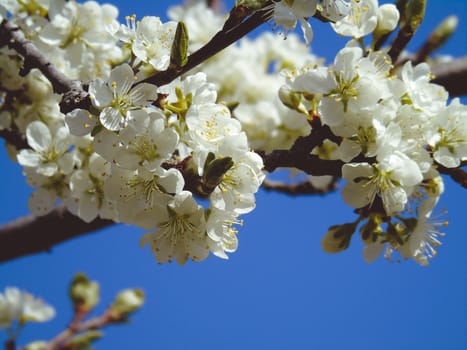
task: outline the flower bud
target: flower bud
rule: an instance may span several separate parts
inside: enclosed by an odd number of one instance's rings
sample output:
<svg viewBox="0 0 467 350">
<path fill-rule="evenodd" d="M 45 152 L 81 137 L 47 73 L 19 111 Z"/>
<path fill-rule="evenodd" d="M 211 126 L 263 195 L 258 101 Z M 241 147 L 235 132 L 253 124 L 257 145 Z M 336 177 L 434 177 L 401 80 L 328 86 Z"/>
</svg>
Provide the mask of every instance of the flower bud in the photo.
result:
<svg viewBox="0 0 467 350">
<path fill-rule="evenodd" d="M 74 277 L 70 285 L 69 291 L 69 295 L 71 299 L 74 306 L 75 310 L 79 310 L 84 312 L 88 312 L 93 309 L 99 300 L 99 285 L 97 282 L 89 280 L 86 275 L 82 273 L 77 273 Z"/>
<path fill-rule="evenodd" d="M 127 315 L 136 311 L 143 305 L 144 301 L 144 292 L 139 289 L 127 289 L 120 292 L 113 303 L 110 308 L 114 313 L 117 318 L 125 318 Z"/>
<path fill-rule="evenodd" d="M 172 64 L 179 68 L 183 67 L 187 63 L 188 57 L 187 59 L 188 45 L 188 31 L 186 26 L 184 22 L 178 22 L 175 35 L 170 58 Z"/>
<path fill-rule="evenodd" d="M 396 28 L 400 18 L 399 12 L 396 6 L 392 4 L 384 4 L 378 8 L 377 15 L 377 26 L 375 32 L 376 35 L 383 35 L 387 34 L 391 32 Z"/>
<path fill-rule="evenodd" d="M 322 248 L 324 252 L 331 253 L 337 253 L 342 251 L 348 248 L 352 236 L 355 231 L 357 224 L 355 223 L 345 223 L 347 224 L 331 226 L 326 233 L 324 237 L 321 241 Z"/>
<path fill-rule="evenodd" d="M 282 86 L 279 90 L 279 97 L 282 103 L 286 106 L 290 108 L 295 110 L 299 110 L 299 108 L 301 101 L 301 94 L 297 92 L 292 91 L 291 89 L 286 86 Z"/>
<path fill-rule="evenodd" d="M 429 41 L 432 47 L 432 51 L 438 48 L 444 44 L 452 35 L 455 31 L 458 25 L 458 17 L 453 15 L 446 18 L 439 24 L 431 35 Z"/>
<path fill-rule="evenodd" d="M 423 20 L 424 16 L 425 16 L 426 4 L 426 0 L 412 0 L 407 4 L 406 11 L 407 22 L 414 33 L 418 28 Z"/>
</svg>

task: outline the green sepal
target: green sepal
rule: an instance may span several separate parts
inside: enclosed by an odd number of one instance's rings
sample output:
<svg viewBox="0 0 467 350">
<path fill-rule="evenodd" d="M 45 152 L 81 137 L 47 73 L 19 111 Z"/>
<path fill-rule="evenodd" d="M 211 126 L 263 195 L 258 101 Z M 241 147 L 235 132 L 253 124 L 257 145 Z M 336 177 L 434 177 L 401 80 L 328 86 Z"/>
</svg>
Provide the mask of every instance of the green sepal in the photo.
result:
<svg viewBox="0 0 467 350">
<path fill-rule="evenodd" d="M 93 128 L 91 132 L 91 136 L 94 137 L 101 131 L 102 131 L 103 127 L 101 124 L 96 125 L 94 128 Z"/>
<path fill-rule="evenodd" d="M 231 113 L 232 114 L 236 108 L 240 105 L 240 102 L 238 101 L 232 101 L 225 103 L 225 105 L 229 110 Z"/>
<path fill-rule="evenodd" d="M 381 226 L 382 222 L 381 216 L 377 215 L 370 215 L 367 222 L 363 225 L 360 228 L 360 233 L 362 241 L 368 244 L 369 243 L 375 243 L 379 235 L 383 234 L 383 230 Z"/>
</svg>

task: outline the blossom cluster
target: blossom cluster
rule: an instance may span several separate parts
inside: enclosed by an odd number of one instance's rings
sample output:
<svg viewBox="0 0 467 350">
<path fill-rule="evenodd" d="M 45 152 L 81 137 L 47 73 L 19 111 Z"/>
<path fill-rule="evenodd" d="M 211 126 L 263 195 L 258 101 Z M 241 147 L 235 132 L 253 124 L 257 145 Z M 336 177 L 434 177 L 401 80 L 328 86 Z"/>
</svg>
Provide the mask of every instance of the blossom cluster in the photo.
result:
<svg viewBox="0 0 467 350">
<path fill-rule="evenodd" d="M 395 249 L 405 258 L 413 258 L 422 265 L 428 264 L 428 260 L 434 256 L 442 235 L 437 226 L 445 225 L 446 221 L 436 222 L 430 219 L 433 210 L 444 189 L 443 181 L 438 171 L 439 167 L 452 168 L 459 167 L 467 158 L 467 107 L 461 104 L 458 98 L 448 102 L 448 93 L 443 87 L 429 82 L 432 78 L 429 65 L 424 62 L 415 66 L 409 61 L 395 69 L 385 50 L 366 52 L 358 39 L 383 27 L 392 30 L 397 23 L 398 15 L 395 7 L 383 6 L 383 11 L 395 12 L 394 16 L 378 17 L 378 1 L 363 1 L 346 17 L 333 25 L 337 32 L 354 38 L 336 56 L 333 63 L 327 67 L 316 67 L 285 71 L 288 81 L 283 88 L 282 98 L 286 105 L 311 117 L 316 116 L 341 140 L 336 144 L 331 142 L 327 147 L 333 149 L 332 157 L 343 162 L 342 177 L 347 182 L 342 192 L 345 202 L 358 210 L 360 216 L 356 223 L 332 226 L 323 240 L 323 248 L 329 252 L 336 252 L 346 248 L 358 225 L 365 244 L 364 256 L 367 261 L 373 261 L 386 248 L 385 256 L 389 257 Z M 381 24 L 389 18 L 394 24 Z"/>
<path fill-rule="evenodd" d="M 287 40 L 278 40 L 277 36 L 270 32 L 266 31 L 258 34 L 255 39 L 244 38 L 239 41 L 238 45 L 232 45 L 193 70 L 200 71 L 206 74 L 209 81 L 215 85 L 218 92 L 218 99 L 234 105 L 233 116 L 242 123 L 242 129 L 247 134 L 250 147 L 256 150 L 270 152 L 276 149 L 289 149 L 298 137 L 308 135 L 311 129 L 305 116 L 293 110 L 285 107 L 280 101 L 278 91 L 285 82 L 285 77 L 279 73 L 286 68 L 305 66 L 321 66 L 324 60 L 311 52 L 309 47 L 294 33 L 287 34 Z M 196 28 L 203 28 L 203 32 L 210 38 L 222 27 L 224 16 L 213 11 L 203 2 L 192 2 L 188 5 L 170 7 L 168 13 L 171 19 L 189 24 L 189 51 L 193 52 L 201 46 L 206 43 L 206 36 L 197 35 Z"/>
<path fill-rule="evenodd" d="M 126 25 L 116 23 L 117 10 L 113 7 L 92 2 L 79 3 L 64 1 L 53 1 L 36 13 L 34 31 L 22 21 L 32 3 L 6 4 L 13 17 L 37 46 L 60 43 L 62 51 L 53 53 L 53 62 L 59 67 L 73 67 L 74 71 L 62 70 L 67 76 L 87 81 L 89 75 L 89 93 L 92 104 L 90 110 L 76 109 L 65 115 L 59 111 L 60 96 L 54 95 L 51 84 L 35 69 L 24 78 L 19 75 L 21 60 L 5 48 L 2 53 L 3 65 L 13 69 L 2 69 L 2 88 L 17 95 L 15 99 L 6 100 L 2 109 L 1 128 L 15 128 L 25 134 L 29 148 L 18 151 L 10 149 L 23 168 L 29 184 L 36 188 L 28 202 L 33 214 L 44 215 L 55 207 L 58 198 L 73 213 L 88 223 L 98 217 L 135 225 L 149 231 L 141 240 L 142 245 L 149 245 L 159 263 L 175 260 L 182 265 L 190 258 L 195 261 L 204 260 L 210 252 L 223 258 L 237 249 L 237 225 L 241 224 L 240 215 L 250 212 L 255 206 L 255 194 L 264 178 L 262 158 L 250 150 L 247 137 L 238 120 L 233 118 L 228 107 L 217 102 L 217 93 L 214 85 L 207 82 L 205 74 L 200 72 L 159 87 L 142 81 L 147 75 L 168 68 L 177 22 L 162 23 L 158 17 L 145 17 L 140 21 L 128 16 Z M 87 55 L 86 67 L 70 60 L 77 49 L 81 56 Z M 100 67 L 98 72 L 88 70 L 87 66 Z M 95 15 L 82 15 L 89 10 Z M 89 22 L 91 16 L 98 24 Z"/>
<path fill-rule="evenodd" d="M 444 187 L 438 168 L 455 168 L 467 161 L 467 108 L 457 100 L 449 101 L 444 87 L 431 83 L 430 67 L 425 63 L 414 66 L 409 62 L 395 66 L 385 49 L 374 49 L 374 43 L 395 29 L 399 22 L 399 13 L 395 5 L 379 5 L 377 0 L 284 0 L 268 3 L 274 25 L 284 28 L 287 40 L 281 40 L 271 33 L 261 33 L 254 39 L 243 39 L 181 77 L 161 87 L 148 83 L 147 78 L 173 67 L 173 48 L 179 22 L 183 21 L 188 29 L 187 52 L 192 53 L 204 45 L 223 25 L 226 17 L 208 8 L 205 2 L 193 1 L 169 9 L 170 21 L 163 23 L 159 17 L 127 16 L 125 25 L 117 22 L 118 10 L 113 6 L 62 0 L 20 1 L 0 1 L 0 16 L 16 23 L 35 46 L 68 77 L 86 83 L 91 105 L 85 109 L 78 108 L 65 114 L 60 111 L 61 96 L 55 93 L 51 84 L 37 68 L 22 76 L 23 59 L 7 47 L 0 48 L 0 86 L 1 90 L 0 129 L 13 129 L 25 135 L 28 147 L 20 150 L 8 145 L 11 157 L 22 165 L 29 184 L 35 189 L 29 200 L 30 210 L 37 215 L 47 215 L 60 200 L 71 212 L 87 222 L 101 218 L 138 226 L 148 232 L 141 239 L 141 245 L 148 245 L 160 264 L 174 260 L 183 265 L 187 260 L 202 261 L 211 253 L 223 259 L 238 248 L 237 231 L 242 216 L 255 208 L 255 194 L 265 178 L 261 154 L 290 149 L 300 137 L 309 135 L 317 124 L 329 128 L 332 136 L 310 152 L 318 158 L 342 162 L 341 174 L 330 173 L 325 177 L 309 177 L 314 186 L 340 176 L 347 182 L 342 192 L 344 199 L 360 215 L 354 223 L 332 226 L 323 240 L 324 251 L 336 252 L 346 248 L 358 226 L 365 245 L 364 257 L 371 262 L 385 249 L 388 258 L 394 250 L 425 265 L 434 254 L 441 233 L 430 218 Z M 314 15 L 330 22 L 336 33 L 351 39 L 330 65 L 310 52 L 312 32 L 309 20 Z M 302 26 L 305 42 L 291 32 L 298 22 Z M 371 47 L 364 46 L 368 35 L 373 37 Z"/>
</svg>

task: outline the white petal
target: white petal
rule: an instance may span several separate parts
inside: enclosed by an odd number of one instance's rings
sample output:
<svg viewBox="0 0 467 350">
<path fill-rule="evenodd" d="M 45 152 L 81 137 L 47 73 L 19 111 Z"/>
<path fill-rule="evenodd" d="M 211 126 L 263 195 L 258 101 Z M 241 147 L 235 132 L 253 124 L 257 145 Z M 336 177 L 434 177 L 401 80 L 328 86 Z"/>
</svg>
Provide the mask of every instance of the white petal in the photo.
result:
<svg viewBox="0 0 467 350">
<path fill-rule="evenodd" d="M 103 126 L 107 129 L 113 131 L 117 131 L 123 128 L 125 118 L 120 112 L 120 111 L 111 107 L 106 107 L 105 109 L 101 111 L 99 118 Z"/>
<path fill-rule="evenodd" d="M 301 27 L 305 40 L 305 41 L 308 46 L 311 42 L 313 38 L 313 31 L 311 26 L 305 19 L 301 18 L 299 19 L 301 26 Z"/>
<path fill-rule="evenodd" d="M 89 86 L 89 91 L 93 105 L 98 108 L 102 108 L 109 105 L 113 98 L 112 92 L 105 81 L 101 79 L 96 79 L 91 82 Z"/>
<path fill-rule="evenodd" d="M 43 122 L 37 121 L 32 121 L 28 126 L 26 130 L 26 134 L 28 143 L 31 147 L 33 149 L 40 152 L 45 152 L 50 146 L 52 142 L 52 137 L 49 128 Z"/>
<path fill-rule="evenodd" d="M 56 195 L 51 191 L 47 190 L 43 188 L 39 188 L 39 189 L 32 193 L 28 201 L 28 206 L 32 213 L 36 215 L 40 216 L 44 215 L 48 213 L 54 208 L 56 199 Z"/>
<path fill-rule="evenodd" d="M 379 257 L 382 253 L 384 246 L 385 245 L 379 242 L 373 242 L 375 243 L 366 244 L 363 250 L 363 255 L 364 259 L 367 263 L 371 263 Z"/>
<path fill-rule="evenodd" d="M 114 68 L 111 72 L 110 76 L 108 80 L 109 84 L 116 84 L 116 91 L 119 96 L 125 95 L 129 92 L 131 87 L 135 81 L 134 78 L 134 74 L 133 69 L 129 65 L 125 63 Z"/>
<path fill-rule="evenodd" d="M 369 204 L 373 200 L 372 195 L 373 195 L 372 188 L 368 185 L 365 189 L 362 185 L 353 183 L 354 182 L 350 182 L 345 185 L 342 191 L 342 195 L 345 202 L 349 205 L 355 208 L 360 208 L 365 206 Z"/>
<path fill-rule="evenodd" d="M 87 111 L 82 109 L 76 109 L 69 113 L 65 117 L 65 121 L 71 133 L 76 136 L 82 136 L 86 135 L 90 133 L 97 123 L 97 118 L 95 117 Z"/>
<path fill-rule="evenodd" d="M 31 167 L 35 168 L 39 166 L 41 162 L 40 156 L 35 152 L 31 150 L 27 149 L 22 149 L 17 155 L 17 159 L 19 163 L 20 164 L 25 167 Z"/>
</svg>

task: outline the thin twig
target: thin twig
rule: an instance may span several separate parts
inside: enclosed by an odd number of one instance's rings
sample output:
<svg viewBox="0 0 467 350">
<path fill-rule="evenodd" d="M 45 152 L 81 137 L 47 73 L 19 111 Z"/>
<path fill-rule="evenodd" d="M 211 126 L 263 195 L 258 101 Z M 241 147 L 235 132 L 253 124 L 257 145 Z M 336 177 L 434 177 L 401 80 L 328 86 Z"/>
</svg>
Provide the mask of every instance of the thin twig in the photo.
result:
<svg viewBox="0 0 467 350">
<path fill-rule="evenodd" d="M 90 319 L 86 321 L 81 322 L 81 319 L 77 321 L 73 320 L 69 327 L 63 331 L 51 340 L 50 340 L 44 350 L 55 350 L 68 349 L 72 341 L 74 336 L 87 331 L 99 329 L 109 325 L 116 320 L 113 313 L 111 309 L 109 308 L 101 315 Z"/>
<path fill-rule="evenodd" d="M 270 19 L 271 12 L 267 9 L 258 10 L 245 20 L 243 21 L 245 14 L 242 9 L 239 7 L 232 10 L 224 28 L 220 31 L 204 46 L 190 55 L 186 64 L 182 67 L 170 67 L 166 71 L 160 72 L 138 83 L 146 82 L 160 86 L 167 84 L 200 64 L 240 39 L 262 24 Z"/>
</svg>

